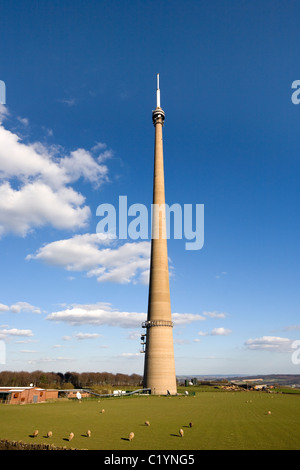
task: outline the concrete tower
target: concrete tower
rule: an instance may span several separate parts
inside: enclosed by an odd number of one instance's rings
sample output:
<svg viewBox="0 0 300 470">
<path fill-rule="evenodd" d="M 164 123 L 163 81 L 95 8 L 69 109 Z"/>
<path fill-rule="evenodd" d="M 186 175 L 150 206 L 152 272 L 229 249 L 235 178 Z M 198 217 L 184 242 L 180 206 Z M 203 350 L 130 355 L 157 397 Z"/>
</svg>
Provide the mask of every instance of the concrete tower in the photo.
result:
<svg viewBox="0 0 300 470">
<path fill-rule="evenodd" d="M 157 75 L 157 89 L 156 93 L 157 101 L 156 109 L 152 113 L 152 118 L 155 130 L 154 169 L 152 226 L 151 254 L 150 277 L 147 320 L 142 326 L 146 328 L 145 343 L 144 388 L 150 388 L 152 394 L 177 394 L 174 354 L 173 337 L 170 296 L 166 228 L 165 196 L 162 129 L 164 124 L 165 114 L 160 105 L 159 75 Z"/>
</svg>

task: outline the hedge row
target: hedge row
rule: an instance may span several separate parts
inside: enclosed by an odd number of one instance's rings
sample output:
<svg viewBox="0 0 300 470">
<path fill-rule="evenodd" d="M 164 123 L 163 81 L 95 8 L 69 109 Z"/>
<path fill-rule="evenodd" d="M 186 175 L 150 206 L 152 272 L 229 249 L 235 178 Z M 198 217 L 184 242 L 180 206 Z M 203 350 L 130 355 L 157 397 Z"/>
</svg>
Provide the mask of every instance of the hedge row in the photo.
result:
<svg viewBox="0 0 300 470">
<path fill-rule="evenodd" d="M 24 441 L 10 441 L 6 439 L 0 439 L 0 450 L 79 450 L 79 449 L 63 447 L 58 447 L 51 444 L 47 444 L 43 443 L 39 444 L 27 443 L 22 442 Z"/>
</svg>

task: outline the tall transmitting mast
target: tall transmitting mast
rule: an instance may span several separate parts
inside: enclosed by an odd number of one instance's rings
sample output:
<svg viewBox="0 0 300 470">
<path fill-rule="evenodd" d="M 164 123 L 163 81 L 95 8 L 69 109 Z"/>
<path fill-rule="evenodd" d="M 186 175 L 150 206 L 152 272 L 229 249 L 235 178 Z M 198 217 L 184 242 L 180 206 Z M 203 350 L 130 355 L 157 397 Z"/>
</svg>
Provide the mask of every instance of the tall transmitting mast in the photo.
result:
<svg viewBox="0 0 300 470">
<path fill-rule="evenodd" d="M 150 277 L 147 320 L 142 326 L 146 329 L 145 340 L 144 388 L 150 388 L 152 394 L 177 394 L 173 339 L 173 325 L 171 313 L 167 244 L 166 227 L 165 195 L 163 151 L 163 139 L 162 130 L 165 118 L 165 114 L 160 105 L 159 73 L 157 75 L 156 108 L 152 113 L 152 118 L 155 130 L 154 167 L 153 199 Z"/>
</svg>

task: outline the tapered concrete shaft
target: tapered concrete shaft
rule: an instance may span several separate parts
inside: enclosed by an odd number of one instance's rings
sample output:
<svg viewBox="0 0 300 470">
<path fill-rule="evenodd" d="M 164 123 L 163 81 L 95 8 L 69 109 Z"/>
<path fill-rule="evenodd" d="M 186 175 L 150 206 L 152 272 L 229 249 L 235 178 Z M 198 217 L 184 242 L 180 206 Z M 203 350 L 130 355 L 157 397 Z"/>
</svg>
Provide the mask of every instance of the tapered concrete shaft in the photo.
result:
<svg viewBox="0 0 300 470">
<path fill-rule="evenodd" d="M 162 129 L 165 115 L 163 110 L 158 105 L 152 114 L 155 131 L 153 201 L 150 277 L 147 321 L 143 326 L 147 329 L 144 374 L 144 388 L 151 388 L 151 394 L 177 394 L 173 339 L 173 325 L 171 315 L 171 311 L 167 246 L 166 229 L 164 172 L 163 151 L 163 140 Z"/>
</svg>

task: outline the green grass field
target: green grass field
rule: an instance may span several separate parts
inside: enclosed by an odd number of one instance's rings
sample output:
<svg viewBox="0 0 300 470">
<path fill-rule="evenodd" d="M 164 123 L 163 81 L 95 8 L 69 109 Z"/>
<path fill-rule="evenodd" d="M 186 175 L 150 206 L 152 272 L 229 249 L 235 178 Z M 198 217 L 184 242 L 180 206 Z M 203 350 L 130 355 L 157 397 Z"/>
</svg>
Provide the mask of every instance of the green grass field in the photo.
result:
<svg viewBox="0 0 300 470">
<path fill-rule="evenodd" d="M 269 394 L 261 392 L 225 392 L 209 391 L 190 396 L 163 397 L 151 396 L 141 396 L 84 401 L 69 401 L 24 405 L 0 405 L 0 438 L 25 442 L 46 443 L 80 449 L 119 450 L 245 450 L 263 449 L 261 450 L 300 449 L 300 395 Z M 30 436 L 36 428 L 40 431 L 37 439 Z M 75 436 L 71 442 L 66 441 L 70 432 L 74 432 Z M 50 429 L 54 436 L 49 440 L 45 436 Z M 132 430 L 136 436 L 129 442 L 128 437 Z M 184 429 L 184 438 L 179 437 L 179 428 Z M 92 433 L 91 438 L 86 437 L 86 432 L 89 428 Z M 150 423 L 149 427 L 144 424 L 147 419 Z M 191 429 L 188 425 L 191 420 L 193 424 Z M 100 412 L 104 407 L 105 413 Z"/>
</svg>

